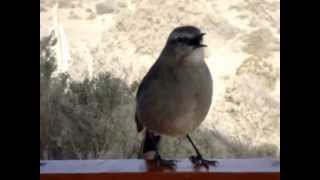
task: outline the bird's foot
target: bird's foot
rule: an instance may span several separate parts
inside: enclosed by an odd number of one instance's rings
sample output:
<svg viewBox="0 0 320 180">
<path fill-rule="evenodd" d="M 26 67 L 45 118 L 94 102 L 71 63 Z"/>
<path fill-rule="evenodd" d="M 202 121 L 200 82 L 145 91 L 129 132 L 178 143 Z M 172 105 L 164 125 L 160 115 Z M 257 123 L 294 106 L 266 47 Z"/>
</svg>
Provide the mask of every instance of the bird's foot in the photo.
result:
<svg viewBox="0 0 320 180">
<path fill-rule="evenodd" d="M 176 162 L 178 161 L 174 160 L 166 160 L 161 158 L 160 156 L 156 156 L 155 161 L 156 161 L 156 165 L 159 167 L 164 167 L 172 169 L 175 169 L 176 167 Z"/>
<path fill-rule="evenodd" d="M 202 156 L 192 156 L 189 158 L 194 165 L 199 166 L 203 166 L 207 169 L 209 169 L 209 165 L 214 166 L 214 167 L 218 166 L 219 162 L 214 160 L 207 160 L 202 158 Z"/>
</svg>

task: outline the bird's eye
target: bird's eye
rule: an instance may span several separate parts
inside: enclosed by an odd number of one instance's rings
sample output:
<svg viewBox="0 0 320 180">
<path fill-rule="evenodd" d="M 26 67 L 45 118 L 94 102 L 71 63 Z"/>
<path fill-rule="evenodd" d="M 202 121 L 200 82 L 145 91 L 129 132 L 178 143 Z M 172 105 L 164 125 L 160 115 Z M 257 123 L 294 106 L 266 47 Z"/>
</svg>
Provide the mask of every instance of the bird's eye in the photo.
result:
<svg viewBox="0 0 320 180">
<path fill-rule="evenodd" d="M 192 38 L 194 39 L 190 39 L 188 42 L 189 45 L 199 45 L 201 43 L 202 39 L 203 38 L 198 39 L 200 38 Z"/>
<path fill-rule="evenodd" d="M 193 45 L 197 44 L 198 40 L 196 39 L 190 39 L 189 43 L 187 44 Z"/>
<path fill-rule="evenodd" d="M 199 38 L 192 38 L 192 39 L 185 37 L 177 37 L 177 38 L 172 40 L 172 42 L 177 43 L 181 43 L 191 45 L 195 45 L 199 44 L 200 41 Z"/>
<path fill-rule="evenodd" d="M 178 39 L 177 37 L 177 42 L 185 42 L 186 40 L 186 38 L 180 37 Z"/>
</svg>

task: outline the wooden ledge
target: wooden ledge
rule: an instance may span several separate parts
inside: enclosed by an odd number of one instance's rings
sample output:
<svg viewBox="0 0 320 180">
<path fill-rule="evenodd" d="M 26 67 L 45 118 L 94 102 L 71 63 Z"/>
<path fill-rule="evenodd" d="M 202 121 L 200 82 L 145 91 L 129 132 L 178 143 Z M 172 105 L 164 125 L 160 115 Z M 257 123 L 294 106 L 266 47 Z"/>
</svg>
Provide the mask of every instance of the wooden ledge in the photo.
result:
<svg viewBox="0 0 320 180">
<path fill-rule="evenodd" d="M 90 179 L 94 180 L 111 179 L 130 179 L 132 178 L 141 180 L 152 179 L 159 179 L 163 180 L 163 178 L 170 180 L 171 179 L 200 179 L 207 180 L 205 179 L 230 180 L 249 180 L 253 179 L 266 180 L 280 180 L 280 161 L 271 159 L 217 159 L 220 163 L 218 167 L 211 167 L 207 171 L 204 167 L 198 168 L 194 167 L 189 160 L 178 160 L 177 167 L 175 170 L 156 168 L 153 162 L 147 162 L 143 160 L 131 159 L 121 160 L 59 160 L 39 161 L 44 164 L 40 166 L 40 180 L 68 180 L 73 179 L 86 180 Z"/>
</svg>

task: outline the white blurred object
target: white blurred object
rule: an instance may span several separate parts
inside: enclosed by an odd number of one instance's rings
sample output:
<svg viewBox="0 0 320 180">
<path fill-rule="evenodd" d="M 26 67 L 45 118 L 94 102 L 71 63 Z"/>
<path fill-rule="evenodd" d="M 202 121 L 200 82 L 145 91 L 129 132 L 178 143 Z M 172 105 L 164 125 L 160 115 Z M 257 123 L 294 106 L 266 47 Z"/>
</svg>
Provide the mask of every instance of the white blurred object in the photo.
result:
<svg viewBox="0 0 320 180">
<path fill-rule="evenodd" d="M 53 32 L 57 39 L 57 43 L 56 44 L 53 48 L 56 54 L 57 60 L 57 69 L 55 73 L 57 75 L 61 73 L 64 73 L 68 71 L 70 57 L 68 43 L 66 35 L 63 28 L 61 24 L 59 24 L 58 9 L 58 4 L 55 4 L 55 5 L 52 10 L 53 23 L 53 27 L 51 28 L 50 33 L 51 34 Z"/>
</svg>

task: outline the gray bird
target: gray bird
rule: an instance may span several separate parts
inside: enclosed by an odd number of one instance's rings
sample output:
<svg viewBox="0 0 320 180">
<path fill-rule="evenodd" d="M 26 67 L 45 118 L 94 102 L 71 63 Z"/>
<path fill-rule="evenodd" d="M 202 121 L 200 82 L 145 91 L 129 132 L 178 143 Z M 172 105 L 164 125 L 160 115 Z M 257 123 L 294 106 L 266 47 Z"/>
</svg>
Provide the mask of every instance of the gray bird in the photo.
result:
<svg viewBox="0 0 320 180">
<path fill-rule="evenodd" d="M 149 159 L 156 160 L 157 164 L 163 166 L 172 168 L 175 167 L 175 160 L 168 160 L 162 159 L 159 153 L 159 144 L 162 135 L 174 137 L 180 137 L 185 136 L 189 140 L 196 152 L 196 156 L 191 156 L 190 159 L 195 165 L 203 165 L 208 168 L 208 165 L 216 165 L 217 161 L 204 160 L 200 153 L 192 141 L 188 133 L 192 132 L 195 129 L 203 122 L 211 104 L 212 96 L 212 79 L 208 68 L 204 60 L 204 48 L 206 45 L 202 44 L 204 34 L 197 27 L 191 26 L 183 26 L 174 29 L 170 34 L 164 47 L 159 57 L 143 79 L 138 89 L 136 100 L 136 106 L 135 121 L 139 132 L 146 128 L 144 140 L 142 146 L 142 152 L 145 159 Z"/>
</svg>

